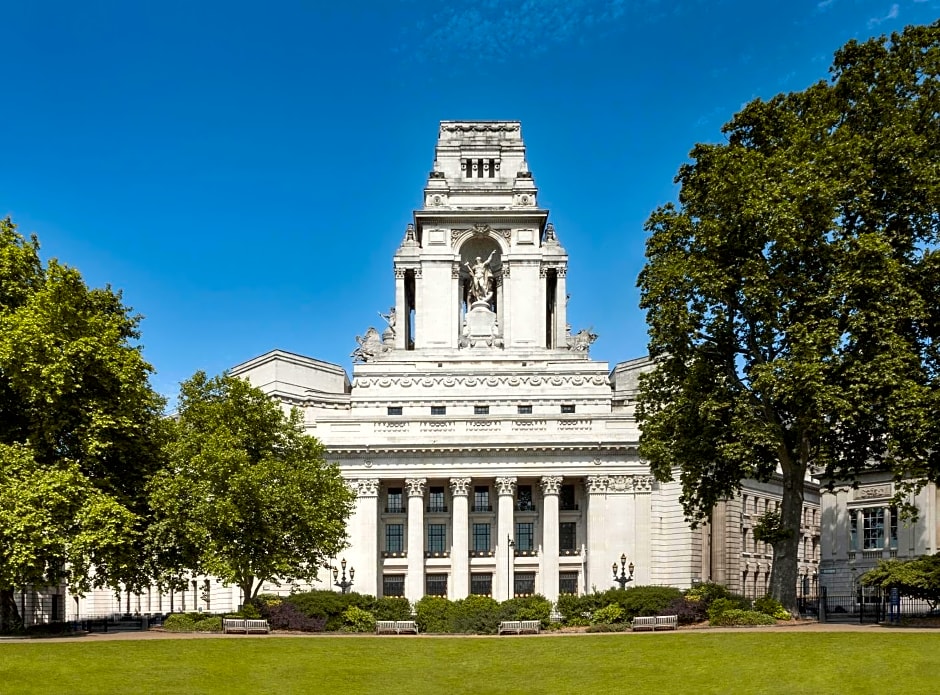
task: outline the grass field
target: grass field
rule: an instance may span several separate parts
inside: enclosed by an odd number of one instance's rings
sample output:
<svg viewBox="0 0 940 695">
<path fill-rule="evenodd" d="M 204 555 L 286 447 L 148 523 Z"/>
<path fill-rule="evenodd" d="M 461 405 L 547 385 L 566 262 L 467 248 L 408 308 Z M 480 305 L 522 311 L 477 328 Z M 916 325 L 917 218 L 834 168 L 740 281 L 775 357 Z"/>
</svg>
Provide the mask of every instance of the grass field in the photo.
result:
<svg viewBox="0 0 940 695">
<path fill-rule="evenodd" d="M 862 633 L 766 632 L 754 631 L 727 633 L 622 634 L 509 638 L 398 638 L 394 637 L 141 640 L 12 643 L 0 644 L 0 694 L 29 693 L 312 693 L 409 695 L 467 693 L 588 693 L 669 693 L 673 695 L 723 693 L 813 693 L 863 694 L 893 692 L 934 694 L 940 692 L 940 633 L 896 633 L 878 630 Z"/>
</svg>

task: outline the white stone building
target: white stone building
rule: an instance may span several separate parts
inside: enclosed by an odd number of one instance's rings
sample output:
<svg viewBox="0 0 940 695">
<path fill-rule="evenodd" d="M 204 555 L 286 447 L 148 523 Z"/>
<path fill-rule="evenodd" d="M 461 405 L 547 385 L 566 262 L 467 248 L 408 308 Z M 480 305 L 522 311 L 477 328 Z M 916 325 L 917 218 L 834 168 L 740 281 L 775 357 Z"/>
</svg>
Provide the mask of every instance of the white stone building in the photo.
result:
<svg viewBox="0 0 940 695">
<path fill-rule="evenodd" d="M 354 590 L 361 593 L 405 596 L 414 601 L 429 593 L 458 599 L 473 593 L 505 598 L 539 592 L 554 601 L 560 593 L 605 590 L 613 585 L 611 567 L 624 553 L 634 568 L 634 583 L 687 587 L 698 581 L 721 581 L 740 593 L 763 595 L 770 575 L 770 551 L 747 541 L 753 518 L 780 497 L 778 484 L 746 483 L 742 496 L 718 506 L 712 524 L 692 531 L 682 516 L 678 483 L 658 484 L 637 452 L 639 433 L 634 414 L 637 375 L 649 365 L 645 357 L 611 366 L 590 356 L 593 333 L 570 330 L 566 313 L 568 257 L 529 172 L 518 121 L 444 121 L 423 199 L 393 259 L 388 293 L 395 298 L 382 331 L 371 327 L 359 338 L 351 380 L 340 366 L 276 350 L 238 365 L 230 371 L 305 414 L 307 432 L 321 440 L 358 497 L 349 525 L 350 546 L 343 556 L 355 571 Z M 102 591 L 68 604 L 70 613 L 153 612 L 186 609 L 230 610 L 240 602 L 237 589 L 199 576 L 185 595 L 166 596 L 153 589 L 142 596 L 116 596 Z M 818 554 L 817 533 L 801 564 L 801 575 L 814 574 Z M 807 495 L 808 515 L 819 513 L 812 488 Z M 325 572 L 321 588 L 334 585 Z"/>
</svg>

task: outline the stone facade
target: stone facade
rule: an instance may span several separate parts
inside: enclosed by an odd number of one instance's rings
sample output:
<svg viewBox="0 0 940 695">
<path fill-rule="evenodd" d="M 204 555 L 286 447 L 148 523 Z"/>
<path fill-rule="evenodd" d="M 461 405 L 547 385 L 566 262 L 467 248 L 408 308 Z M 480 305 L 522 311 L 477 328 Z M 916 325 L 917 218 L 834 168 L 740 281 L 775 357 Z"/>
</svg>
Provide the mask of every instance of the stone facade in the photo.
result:
<svg viewBox="0 0 940 695">
<path fill-rule="evenodd" d="M 596 335 L 589 330 L 572 331 L 566 312 L 568 257 L 528 169 L 519 123 L 512 121 L 442 122 L 434 162 L 424 190 L 424 203 L 405 230 L 388 278 L 395 303 L 381 316 L 386 326 L 368 326 L 352 345 L 352 378 L 339 366 L 275 349 L 230 370 L 289 406 L 302 409 L 307 432 L 321 440 L 357 495 L 345 558 L 355 570 L 354 591 L 377 595 L 403 595 L 414 601 L 430 593 L 458 599 L 477 592 L 499 599 L 538 592 L 553 600 L 561 593 L 604 590 L 613 586 L 611 567 L 624 553 L 634 566 L 634 583 L 687 587 L 698 581 L 723 581 L 736 590 L 762 594 L 771 559 L 743 543 L 753 512 L 747 508 L 754 498 L 779 499 L 779 486 L 746 485 L 742 496 L 718 506 L 710 524 L 692 531 L 682 515 L 678 483 L 658 484 L 637 453 L 639 433 L 634 411 L 637 376 L 650 365 L 645 357 L 610 366 L 589 354 Z M 173 608 L 225 610 L 238 604 L 237 590 L 197 577 L 193 589 L 181 597 L 147 593 L 142 612 Z M 105 613 L 125 610 L 126 597 L 103 596 L 80 613 Z M 332 588 L 332 579 L 324 572 L 322 587 Z M 287 591 L 289 587 L 269 586 L 264 591 Z"/>
</svg>

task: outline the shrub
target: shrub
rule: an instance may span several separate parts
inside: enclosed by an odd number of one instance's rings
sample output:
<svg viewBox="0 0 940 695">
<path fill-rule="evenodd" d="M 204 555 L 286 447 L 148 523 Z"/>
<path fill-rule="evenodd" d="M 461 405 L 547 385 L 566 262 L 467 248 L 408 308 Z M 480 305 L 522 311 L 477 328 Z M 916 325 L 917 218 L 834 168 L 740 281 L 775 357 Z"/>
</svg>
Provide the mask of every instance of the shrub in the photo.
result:
<svg viewBox="0 0 940 695">
<path fill-rule="evenodd" d="M 264 614 L 272 630 L 290 630 L 308 632 L 322 632 L 325 628 L 327 620 L 325 617 L 311 617 L 304 614 L 297 606 L 290 602 L 267 603 L 264 608 Z"/>
<path fill-rule="evenodd" d="M 191 632 L 195 630 L 195 622 L 190 615 L 175 613 L 168 616 L 164 621 L 163 626 L 165 630 L 172 632 Z"/>
<path fill-rule="evenodd" d="M 356 606 L 351 605 L 344 611 L 343 618 L 344 628 L 349 631 L 354 632 L 371 632 L 375 629 L 376 619 L 372 613 Z"/>
<path fill-rule="evenodd" d="M 551 603 L 544 596 L 537 595 L 510 599 L 501 603 L 499 609 L 499 620 L 539 620 L 543 628 L 550 623 Z"/>
<path fill-rule="evenodd" d="M 322 618 L 326 620 L 325 627 L 326 631 L 337 631 L 343 628 L 343 616 L 346 609 L 352 605 L 369 611 L 374 603 L 374 598 L 354 593 L 344 594 L 326 590 L 316 590 L 307 592 L 297 593 L 283 598 L 284 601 L 292 603 L 305 615 L 312 618 Z"/>
<path fill-rule="evenodd" d="M 614 602 L 621 606 L 624 612 L 624 620 L 630 620 L 638 616 L 651 616 L 662 614 L 669 605 L 676 599 L 682 597 L 682 592 L 675 587 L 661 586 L 638 586 L 623 590 L 618 589 L 607 592 L 607 596 Z"/>
<path fill-rule="evenodd" d="M 710 624 L 716 626 L 734 626 L 757 625 L 774 625 L 776 622 L 773 617 L 757 611 L 737 609 L 732 608 L 725 610 L 714 617 L 710 617 Z"/>
<path fill-rule="evenodd" d="M 696 600 L 692 600 L 685 596 L 673 600 L 659 615 L 676 615 L 679 624 L 686 625 L 697 623 L 706 620 L 708 616 L 703 602 Z"/>
<path fill-rule="evenodd" d="M 261 608 L 259 606 L 265 605 L 256 600 L 251 600 L 245 603 L 236 614 L 238 617 L 248 619 L 259 619 L 263 617 Z"/>
<path fill-rule="evenodd" d="M 618 605 L 612 603 L 593 612 L 591 619 L 592 626 L 601 624 L 610 625 L 622 621 L 624 613 L 622 608 Z"/>
<path fill-rule="evenodd" d="M 497 634 L 500 618 L 500 604 L 491 597 L 472 595 L 464 599 L 453 602 L 450 608 L 448 631 L 456 633 L 479 634 Z"/>
<path fill-rule="evenodd" d="M 420 631 L 427 633 L 445 633 L 449 630 L 451 603 L 446 598 L 434 596 L 425 596 L 415 604 L 416 622 Z"/>
<path fill-rule="evenodd" d="M 770 596 L 765 596 L 754 600 L 754 610 L 770 616 L 778 620 L 790 620 L 792 617 L 789 611 L 777 600 Z"/>
<path fill-rule="evenodd" d="M 412 611 L 410 602 L 406 598 L 400 597 L 383 597 L 375 599 L 372 611 L 377 620 L 410 620 L 412 616 Z"/>
<path fill-rule="evenodd" d="M 218 616 L 214 616 L 212 617 L 207 617 L 197 621 L 194 624 L 194 630 L 198 632 L 222 632 L 222 618 Z"/>
<path fill-rule="evenodd" d="M 685 597 L 692 601 L 697 601 L 702 603 L 706 611 L 714 599 L 731 598 L 732 594 L 726 586 L 717 583 L 707 582 L 692 587 L 685 592 Z"/>
<path fill-rule="evenodd" d="M 562 615 L 566 625 L 582 625 L 587 624 L 588 619 L 584 614 L 593 612 L 598 606 L 594 605 L 593 595 L 584 595 L 580 596 L 572 594 L 564 594 L 559 596 L 556 605 L 556 609 Z"/>
<path fill-rule="evenodd" d="M 615 624 L 610 624 L 603 623 L 587 626 L 586 632 L 592 633 L 605 632 L 620 632 L 625 630 L 627 626 L 625 623 Z"/>
</svg>

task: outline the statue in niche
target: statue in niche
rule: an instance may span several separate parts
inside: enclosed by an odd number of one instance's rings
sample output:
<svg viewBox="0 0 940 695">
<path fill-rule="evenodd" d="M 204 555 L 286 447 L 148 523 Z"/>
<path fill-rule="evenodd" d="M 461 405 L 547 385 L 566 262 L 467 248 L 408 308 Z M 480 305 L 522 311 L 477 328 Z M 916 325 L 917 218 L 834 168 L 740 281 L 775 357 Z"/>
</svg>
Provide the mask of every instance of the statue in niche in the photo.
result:
<svg viewBox="0 0 940 695">
<path fill-rule="evenodd" d="M 592 343 L 596 341 L 598 335 L 594 333 L 589 329 L 581 329 L 577 334 L 571 335 L 570 330 L 570 326 L 566 326 L 567 334 L 567 345 L 570 350 L 578 352 L 588 352 Z"/>
<path fill-rule="evenodd" d="M 389 351 L 389 346 L 384 344 L 376 328 L 370 326 L 367 330 L 364 336 L 356 336 L 358 347 L 350 354 L 355 362 L 367 362 L 374 359 L 380 354 Z"/>
<path fill-rule="evenodd" d="M 492 295 L 490 288 L 493 280 L 493 274 L 490 267 L 490 263 L 496 251 L 492 251 L 485 262 L 477 255 L 475 262 L 472 266 L 468 261 L 464 263 L 471 275 L 471 280 L 470 295 L 474 302 L 488 302 Z"/>
</svg>

